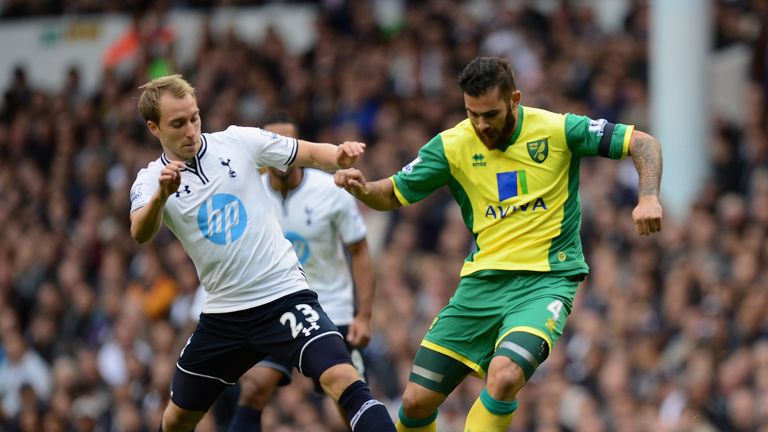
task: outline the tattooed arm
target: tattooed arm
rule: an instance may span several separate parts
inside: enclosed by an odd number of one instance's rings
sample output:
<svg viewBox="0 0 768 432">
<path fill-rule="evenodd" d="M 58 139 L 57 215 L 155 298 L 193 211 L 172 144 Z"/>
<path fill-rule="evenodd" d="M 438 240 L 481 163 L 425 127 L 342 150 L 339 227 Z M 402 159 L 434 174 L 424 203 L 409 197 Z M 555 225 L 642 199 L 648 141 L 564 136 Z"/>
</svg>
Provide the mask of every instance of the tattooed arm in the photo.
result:
<svg viewBox="0 0 768 432">
<path fill-rule="evenodd" d="M 647 235 L 661 230 L 662 222 L 662 209 L 659 201 L 660 185 L 663 167 L 663 162 L 660 142 L 647 133 L 635 130 L 632 135 L 629 145 L 629 155 L 633 158 L 639 177 L 639 201 L 632 214 L 633 221 L 639 234 Z"/>
</svg>

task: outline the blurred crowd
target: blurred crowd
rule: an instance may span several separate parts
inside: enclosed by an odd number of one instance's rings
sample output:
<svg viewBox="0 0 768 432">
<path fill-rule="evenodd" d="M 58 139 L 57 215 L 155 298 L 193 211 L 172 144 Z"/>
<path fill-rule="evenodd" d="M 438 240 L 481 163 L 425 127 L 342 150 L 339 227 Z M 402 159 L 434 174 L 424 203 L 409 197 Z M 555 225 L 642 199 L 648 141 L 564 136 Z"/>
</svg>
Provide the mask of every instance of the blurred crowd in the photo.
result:
<svg viewBox="0 0 768 432">
<path fill-rule="evenodd" d="M 155 432 L 166 401 L 177 354 L 194 326 L 193 302 L 198 283 L 194 268 L 176 240 L 164 229 L 152 244 L 140 247 L 129 237 L 129 188 L 138 170 L 160 155 L 159 143 L 149 135 L 136 109 L 137 87 L 154 75 L 158 58 L 171 71 L 182 73 L 197 89 L 204 131 L 218 131 L 230 124 L 257 126 L 271 110 L 286 110 L 298 120 L 304 138 L 328 143 L 356 139 L 369 143 L 360 169 L 371 179 L 390 175 L 412 159 L 421 145 L 466 116 L 455 75 L 478 53 L 508 56 L 517 72 L 524 104 L 627 123 L 651 132 L 648 113 L 648 2 L 635 0 L 617 32 L 605 33 L 587 3 L 564 0 L 548 14 L 522 4 L 491 1 L 490 13 L 467 13 L 462 2 L 453 0 L 403 1 L 408 10 L 394 26 L 378 26 L 369 1 L 323 1 L 316 26 L 317 42 L 306 54 L 292 54 L 274 30 L 261 41 L 242 40 L 233 32 L 217 33 L 206 23 L 194 63 L 175 64 L 172 28 L 160 40 L 146 39 L 131 68 L 107 69 L 97 92 L 84 93 L 76 66 L 69 70 L 60 89 L 50 92 L 32 87 L 23 66 L 16 67 L 13 83 L 0 83 L 4 93 L 0 114 L 0 431 Z M 768 103 L 768 5 L 761 1 L 716 1 L 712 51 L 740 45 L 752 51 L 749 94 L 739 95 L 747 115 L 737 123 L 712 113 L 713 139 L 697 150 L 711 153 L 709 176 L 685 220 L 666 220 L 661 235 L 638 237 L 630 219 L 637 192 L 632 163 L 589 159 L 582 164 L 583 241 L 592 272 L 582 286 L 562 340 L 520 395 L 512 431 L 556 432 L 768 431 Z M 458 209 L 445 190 L 419 204 L 386 214 L 364 209 L 377 275 L 373 339 L 366 352 L 372 390 L 395 414 L 421 335 L 457 285 L 460 266 L 472 245 Z M 282 389 L 264 414 L 264 431 L 343 432 L 329 402 L 312 394 L 312 383 L 295 375 L 295 384 Z M 464 417 L 484 383 L 469 377 L 440 409 L 439 431 L 462 431 Z M 3 16 L 61 12 L 89 5 L 97 12 L 141 2 L 4 1 Z M 225 393 L 198 431 L 224 431 L 236 395 Z"/>
</svg>

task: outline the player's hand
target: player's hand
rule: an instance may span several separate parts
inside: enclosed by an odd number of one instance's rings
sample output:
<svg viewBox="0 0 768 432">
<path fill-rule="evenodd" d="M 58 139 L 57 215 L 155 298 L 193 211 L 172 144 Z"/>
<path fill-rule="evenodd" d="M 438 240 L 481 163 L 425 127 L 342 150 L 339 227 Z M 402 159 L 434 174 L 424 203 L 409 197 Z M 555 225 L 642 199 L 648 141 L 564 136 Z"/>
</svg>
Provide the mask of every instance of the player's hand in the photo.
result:
<svg viewBox="0 0 768 432">
<path fill-rule="evenodd" d="M 357 197 L 365 195 L 367 193 L 366 180 L 361 171 L 357 169 L 352 168 L 335 171 L 334 175 L 334 180 L 337 186 L 345 189 L 353 195 Z"/>
<path fill-rule="evenodd" d="M 349 326 L 347 334 L 347 342 L 354 347 L 361 348 L 367 346 L 371 338 L 371 327 L 369 319 L 359 316 L 355 316 Z"/>
<path fill-rule="evenodd" d="M 185 166 L 183 162 L 177 161 L 170 161 L 161 171 L 159 178 L 159 184 L 160 188 L 159 191 L 161 199 L 165 199 L 173 193 L 177 192 L 181 183 L 181 171 Z"/>
<path fill-rule="evenodd" d="M 364 152 L 366 144 L 354 141 L 347 141 L 337 146 L 336 157 L 336 163 L 341 168 L 348 168 L 354 165 L 358 159 Z"/>
<path fill-rule="evenodd" d="M 646 195 L 640 197 L 638 204 L 634 209 L 632 213 L 632 218 L 637 231 L 641 235 L 648 235 L 660 231 L 662 227 L 662 208 L 656 195 Z"/>
</svg>

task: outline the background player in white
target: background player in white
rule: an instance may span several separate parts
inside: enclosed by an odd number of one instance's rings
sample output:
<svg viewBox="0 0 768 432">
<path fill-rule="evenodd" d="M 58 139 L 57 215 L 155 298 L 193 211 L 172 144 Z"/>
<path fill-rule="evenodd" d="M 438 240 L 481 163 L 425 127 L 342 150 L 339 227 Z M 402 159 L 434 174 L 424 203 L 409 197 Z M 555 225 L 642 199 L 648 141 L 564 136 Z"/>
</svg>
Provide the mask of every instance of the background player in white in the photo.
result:
<svg viewBox="0 0 768 432">
<path fill-rule="evenodd" d="M 198 275 L 208 294 L 196 329 L 181 352 L 173 379 L 170 400 L 163 416 L 161 431 L 191 431 L 225 387 L 234 384 L 244 372 L 268 354 L 289 361 L 304 374 L 318 380 L 326 392 L 345 409 L 353 431 L 393 431 L 394 427 L 383 404 L 374 399 L 354 368 L 342 338 L 317 301 L 317 295 L 309 289 L 291 244 L 283 236 L 259 176 L 258 167 L 271 166 L 284 169 L 293 164 L 331 170 L 351 166 L 365 149 L 362 143 L 346 142 L 338 146 L 300 141 L 260 129 L 232 126 L 221 132 L 202 134 L 200 113 L 194 90 L 180 75 L 154 79 L 143 86 L 138 106 L 150 132 L 159 139 L 164 154 L 139 172 L 131 190 L 131 236 L 141 244 L 152 239 L 163 222 L 174 233 L 195 264 Z"/>
<path fill-rule="evenodd" d="M 262 179 L 285 235 L 292 243 L 301 264 L 306 273 L 310 288 L 318 293 L 320 304 L 346 340 L 354 365 L 363 379 L 364 375 L 363 357 L 359 349 L 367 345 L 371 336 L 370 322 L 374 292 L 374 276 L 366 238 L 366 229 L 354 198 L 336 186 L 331 175 L 318 170 L 293 166 L 283 171 L 270 167 Z M 251 369 L 240 380 L 241 390 L 238 408 L 229 428 L 229 432 L 260 431 L 261 412 L 272 397 L 279 384 L 289 384 L 292 368 L 290 364 L 270 356 Z M 287 114 L 278 112 L 272 115 L 264 125 L 263 129 L 288 137 L 298 137 L 297 127 Z M 345 247 L 350 257 L 349 265 L 345 255 Z"/>
</svg>

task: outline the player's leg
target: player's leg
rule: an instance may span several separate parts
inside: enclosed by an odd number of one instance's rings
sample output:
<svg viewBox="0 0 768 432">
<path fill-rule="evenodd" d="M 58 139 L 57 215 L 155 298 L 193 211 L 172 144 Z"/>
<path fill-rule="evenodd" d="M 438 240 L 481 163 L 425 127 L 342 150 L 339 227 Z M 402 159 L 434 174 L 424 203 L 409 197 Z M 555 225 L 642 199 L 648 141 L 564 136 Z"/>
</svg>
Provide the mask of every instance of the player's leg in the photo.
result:
<svg viewBox="0 0 768 432">
<path fill-rule="evenodd" d="M 186 410 L 176 405 L 173 401 L 170 400 L 163 414 L 161 432 L 186 432 L 193 431 L 195 427 L 207 412 L 205 411 Z"/>
<path fill-rule="evenodd" d="M 477 295 L 477 290 L 485 288 L 485 278 L 466 277 L 461 280 L 451 301 L 440 312 L 431 325 L 416 355 L 399 413 L 398 431 L 435 431 L 437 426 L 437 409 L 444 400 L 469 373 L 484 377 L 502 321 L 503 303 L 496 301 L 492 296 L 493 292 Z"/>
<path fill-rule="evenodd" d="M 285 297 L 274 305 L 281 309 L 274 330 L 283 335 L 280 343 L 271 343 L 269 349 L 270 354 L 291 360 L 301 373 L 319 382 L 325 392 L 341 405 L 347 415 L 351 428 L 355 432 L 374 431 L 394 431 L 394 425 L 384 405 L 372 396 L 367 386 L 359 377 L 341 334 L 322 309 L 317 300 L 317 294 L 309 290 L 304 290 Z M 260 334 L 253 336 L 264 337 Z"/>
<path fill-rule="evenodd" d="M 351 430 L 355 432 L 368 431 L 394 431 L 394 425 L 384 405 L 373 397 L 366 383 L 360 379 L 358 372 L 352 365 L 350 356 L 345 344 L 339 334 L 319 338 L 311 342 L 305 348 L 305 355 L 300 370 L 306 375 L 317 379 L 325 392 L 342 408 L 348 420 Z"/>
<path fill-rule="evenodd" d="M 433 432 L 437 430 L 437 410 L 447 397 L 456 387 L 472 370 L 465 364 L 453 357 L 421 345 L 414 359 L 414 363 L 402 399 L 402 404 L 398 414 L 397 431 L 404 432 Z"/>
<path fill-rule="evenodd" d="M 189 432 L 195 427 L 225 388 L 234 385 L 242 374 L 264 355 L 248 346 L 239 322 L 253 312 L 248 310 L 229 313 L 215 314 L 201 314 L 197 327 L 181 352 L 177 362 L 171 386 L 170 400 L 163 415 L 161 430 L 165 432 Z"/>
<path fill-rule="evenodd" d="M 544 274 L 533 276 L 520 276 L 508 284 L 507 290 L 515 294 L 519 301 L 510 302 L 510 307 L 505 313 L 504 322 L 500 330 L 495 352 L 489 367 L 486 385 L 468 414 L 465 431 L 507 431 L 517 405 L 516 396 L 533 374 L 540 364 L 546 360 L 554 344 L 561 335 L 579 282 L 573 279 Z"/>
<path fill-rule="evenodd" d="M 515 363 L 506 354 L 497 351 L 490 364 L 486 384 L 468 413 L 465 427 L 465 431 L 507 431 L 517 407 L 516 395 L 526 382 L 527 377 L 522 368 Z M 514 333 L 509 336 L 513 338 L 519 334 Z M 510 343 L 506 338 L 503 343 Z M 536 361 L 543 361 L 545 357 Z"/>
<path fill-rule="evenodd" d="M 226 387 L 234 385 L 235 381 L 227 382 L 219 377 L 191 372 L 178 365 L 172 381 L 170 399 L 163 414 L 161 432 L 188 432 L 193 430 Z M 182 353 L 182 357 L 190 358 L 190 353 L 186 351 Z"/>
<path fill-rule="evenodd" d="M 240 379 L 240 395 L 237 408 L 229 427 L 229 432 L 261 432 L 261 415 L 264 408 L 272 398 L 278 386 L 290 384 L 291 364 L 270 356 L 248 370 Z"/>
<path fill-rule="evenodd" d="M 352 364 L 356 370 L 360 379 L 365 382 L 368 383 L 365 364 L 362 349 L 356 348 L 348 343 L 346 337 L 348 333 L 349 327 L 348 325 L 337 326 L 344 340 L 348 350 L 349 351 Z M 347 423 L 347 415 L 343 408 L 338 403 L 334 403 L 335 407 L 343 422 Z M 323 387 L 317 381 L 315 390 L 321 395 L 325 393 L 322 388 Z"/>
</svg>

